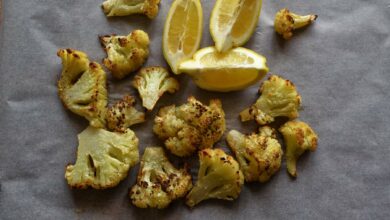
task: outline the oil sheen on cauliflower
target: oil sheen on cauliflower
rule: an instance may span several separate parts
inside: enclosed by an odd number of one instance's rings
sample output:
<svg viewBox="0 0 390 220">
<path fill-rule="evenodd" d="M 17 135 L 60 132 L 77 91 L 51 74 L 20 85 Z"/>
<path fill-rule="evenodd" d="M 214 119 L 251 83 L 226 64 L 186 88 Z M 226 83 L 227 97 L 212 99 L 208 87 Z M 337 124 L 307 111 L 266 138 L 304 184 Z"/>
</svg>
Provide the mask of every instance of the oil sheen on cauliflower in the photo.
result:
<svg viewBox="0 0 390 220">
<path fill-rule="evenodd" d="M 146 68 L 142 68 L 139 72 L 134 78 L 133 82 L 133 86 L 137 89 L 142 99 L 143 105 L 147 110 L 152 110 L 159 99 L 165 92 L 174 93 L 179 89 L 179 85 L 178 81 L 174 78 L 169 76 L 169 72 L 162 67 L 148 67 Z"/>
<path fill-rule="evenodd" d="M 61 76 L 58 82 L 58 88 L 59 96 L 65 107 L 74 113 L 84 117 L 89 121 L 91 126 L 96 127 L 105 127 L 105 117 L 107 102 L 106 75 L 104 71 L 98 63 L 90 62 L 86 54 L 80 51 L 69 49 L 61 49 L 56 53 L 62 60 L 63 69 L 62 70 Z"/>
<path fill-rule="evenodd" d="M 283 116 L 293 119 L 297 118 L 299 114 L 298 111 L 300 107 L 301 102 L 301 98 L 292 82 L 276 75 L 272 75 L 269 79 L 264 82 L 259 91 L 261 94 L 260 98 L 250 107 L 244 110 L 240 113 L 241 121 L 246 121 L 255 119 L 258 124 L 263 125 L 270 123 L 274 121 L 276 117 Z"/>
<path fill-rule="evenodd" d="M 204 200 L 211 199 L 215 199 L 232 200 L 237 198 L 241 192 L 241 188 L 244 182 L 244 177 L 239 167 L 239 165 L 231 156 L 226 154 L 222 149 L 205 149 L 198 152 L 199 154 L 200 166 L 198 174 L 198 179 L 195 185 L 186 197 L 186 204 L 191 207 L 192 207 Z"/>
<path fill-rule="evenodd" d="M 77 159 L 75 165 L 68 165 L 66 168 L 65 177 L 68 183 L 72 187 L 82 189 L 86 188 L 89 186 L 96 189 L 103 189 L 113 187 L 117 185 L 122 180 L 127 176 L 129 168 L 133 167 L 139 161 L 138 143 L 138 139 L 135 135 L 134 132 L 128 129 L 123 133 L 116 133 L 107 131 L 103 129 L 95 128 L 90 126 L 78 135 L 79 144 L 77 152 Z"/>
<path fill-rule="evenodd" d="M 187 171 L 186 168 L 182 169 L 176 169 L 169 161 L 164 152 L 163 148 L 159 147 L 147 147 L 141 160 L 140 170 L 137 179 L 137 183 L 130 189 L 129 195 L 133 204 L 140 208 L 157 208 L 161 209 L 167 207 L 172 201 L 185 195 L 192 187 L 191 176 Z"/>
<path fill-rule="evenodd" d="M 189 97 L 187 103 L 177 107 L 173 105 L 162 108 L 155 119 L 155 123 L 153 129 L 159 138 L 164 140 L 166 148 L 176 155 L 182 157 L 189 156 L 194 153 L 197 149 L 212 148 L 214 143 L 218 141 L 222 136 L 225 130 L 225 116 L 220 100 L 211 100 L 209 106 L 204 105 L 193 97 Z"/>
<path fill-rule="evenodd" d="M 262 182 L 266 182 L 280 169 L 282 156 L 283 152 L 279 143 L 275 137 L 275 131 L 269 127 L 264 127 L 260 129 L 260 134 L 245 135 L 235 130 L 230 131 L 227 136 L 227 142 L 234 153 L 240 165 L 240 167 L 244 175 L 247 182 L 257 181 Z"/>
<path fill-rule="evenodd" d="M 135 124 L 141 123 L 145 121 L 145 113 L 139 111 L 134 107 L 135 103 L 135 101 L 134 97 L 127 95 L 120 101 L 119 101 L 109 108 L 107 112 L 107 127 L 111 130 L 119 132 L 123 132 L 129 127 Z"/>
<path fill-rule="evenodd" d="M 148 18 L 152 19 L 156 17 L 158 13 L 160 0 L 106 0 L 102 5 L 103 10 L 105 14 L 109 17 L 114 16 L 125 16 L 133 14 L 143 14 L 147 16 Z"/>
<path fill-rule="evenodd" d="M 291 12 L 288 9 L 284 8 L 286 9 L 282 9 L 276 13 L 274 22 L 274 26 L 275 30 L 278 34 L 282 35 L 284 39 L 288 40 L 289 39 L 293 36 L 293 30 L 295 30 L 306 26 L 310 24 L 316 20 L 318 16 L 316 15 L 301 15 L 295 14 Z"/>
<path fill-rule="evenodd" d="M 135 30 L 127 36 L 114 36 L 116 35 L 108 36 L 101 36 L 100 40 L 106 52 L 108 57 L 103 60 L 104 65 L 109 69 L 115 78 L 120 79 L 124 78 L 129 74 L 139 69 L 145 62 L 149 54 L 149 39 L 148 34 L 141 30 Z"/>
<path fill-rule="evenodd" d="M 297 175 L 296 166 L 297 161 L 302 154 L 307 150 L 312 151 L 316 151 L 318 139 L 317 135 L 309 125 L 303 122 L 299 121 L 289 121 L 282 126 L 279 130 L 283 135 L 286 147 L 286 151 L 287 169 L 290 175 L 294 177 L 298 176 Z"/>
</svg>

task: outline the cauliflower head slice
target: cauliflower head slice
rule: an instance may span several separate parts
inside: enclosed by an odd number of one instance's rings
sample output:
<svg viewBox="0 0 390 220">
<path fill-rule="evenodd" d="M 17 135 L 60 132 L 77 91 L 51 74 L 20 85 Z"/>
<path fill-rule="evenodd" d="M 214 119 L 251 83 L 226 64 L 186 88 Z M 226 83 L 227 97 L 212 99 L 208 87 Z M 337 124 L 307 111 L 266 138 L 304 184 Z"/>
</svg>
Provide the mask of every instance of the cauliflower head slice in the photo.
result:
<svg viewBox="0 0 390 220">
<path fill-rule="evenodd" d="M 289 39 L 293 36 L 293 30 L 295 30 L 306 26 L 310 24 L 316 20 L 318 16 L 316 15 L 300 15 L 290 12 L 288 9 L 284 8 L 277 12 L 275 16 L 274 25 L 275 30 L 278 34 L 282 35 L 284 39 L 288 40 Z"/>
<path fill-rule="evenodd" d="M 266 182 L 280 169 L 283 152 L 280 143 L 272 135 L 272 129 L 268 127 L 262 129 L 262 131 L 258 134 L 245 135 L 235 130 L 230 131 L 227 136 L 227 142 L 234 153 L 247 182 L 257 181 L 262 182 Z"/>
<path fill-rule="evenodd" d="M 315 151 L 317 147 L 318 137 L 317 135 L 309 125 L 303 122 L 299 121 L 289 121 L 279 128 L 280 133 L 283 135 L 286 147 L 286 153 L 287 169 L 290 175 L 294 177 L 298 176 L 297 175 L 296 166 L 297 161 L 302 154 L 307 150 L 311 151 Z"/>
<path fill-rule="evenodd" d="M 301 102 L 301 98 L 292 82 L 275 75 L 271 75 L 269 79 L 264 82 L 260 89 L 261 96 L 252 106 L 244 110 L 240 113 L 241 121 L 246 121 L 255 119 L 258 124 L 263 125 L 270 123 L 274 121 L 276 117 L 283 116 L 293 119 L 297 118 L 299 114 L 298 111 L 300 107 Z"/>
<path fill-rule="evenodd" d="M 183 157 L 192 155 L 197 149 L 212 148 L 214 143 L 218 141 L 222 136 L 226 128 L 225 121 L 225 116 L 220 100 L 211 100 L 209 106 L 203 104 L 193 97 L 189 97 L 187 103 L 177 107 L 173 105 L 162 108 L 159 112 L 155 119 L 155 123 L 153 129 L 159 138 L 165 141 L 165 145 L 168 150 L 177 156 Z"/>
<path fill-rule="evenodd" d="M 58 84 L 58 88 L 59 96 L 65 107 L 74 113 L 84 117 L 89 121 L 91 126 L 96 127 L 105 127 L 105 120 L 107 101 L 106 74 L 100 65 L 94 62 L 90 62 L 87 55 L 83 52 L 71 49 L 61 49 L 56 53 L 62 60 L 63 69 Z"/>
<path fill-rule="evenodd" d="M 198 174 L 198 179 L 195 185 L 186 197 L 186 204 L 191 207 L 192 207 L 204 200 L 215 198 L 214 199 L 232 200 L 237 198 L 241 192 L 241 188 L 244 182 L 244 177 L 239 167 L 239 165 L 232 156 L 226 154 L 223 150 L 217 148 L 215 149 L 204 149 L 199 152 L 200 167 Z"/>
<path fill-rule="evenodd" d="M 145 63 L 149 54 L 149 46 L 150 42 L 149 37 L 147 33 L 141 30 L 134 30 L 127 36 L 117 36 L 113 35 L 101 36 L 99 37 L 102 45 L 107 53 L 107 58 L 103 59 L 103 63 L 111 72 L 114 77 L 118 79 L 121 79 L 127 76 L 128 74 L 137 70 Z"/>
<path fill-rule="evenodd" d="M 148 208 L 148 207 L 161 209 L 167 207 L 172 201 L 185 195 L 192 187 L 191 175 L 188 173 L 186 168 L 180 169 L 176 169 L 169 161 L 162 147 L 147 147 L 141 160 L 141 165 L 136 184 L 130 189 L 129 195 L 134 205 L 140 208 Z"/>
<path fill-rule="evenodd" d="M 127 16 L 133 14 L 143 14 L 147 16 L 148 18 L 152 19 L 156 17 L 158 13 L 160 0 L 106 0 L 102 5 L 103 10 L 105 14 L 109 17 L 114 16 Z"/>
<path fill-rule="evenodd" d="M 123 133 L 118 133 L 110 132 L 100 128 L 95 128 L 90 126 L 78 135 L 79 144 L 77 152 L 77 159 L 75 165 L 68 165 L 66 168 L 65 177 L 68 183 L 72 187 L 82 189 L 86 188 L 89 186 L 96 189 L 103 189 L 116 186 L 122 180 L 127 176 L 129 168 L 133 167 L 139 161 L 138 140 L 134 132 L 128 129 Z"/>
<path fill-rule="evenodd" d="M 134 78 L 133 82 L 133 86 L 137 89 L 142 99 L 143 105 L 147 110 L 152 110 L 159 99 L 165 92 L 174 93 L 179 89 L 179 85 L 178 81 L 174 78 L 169 76 L 169 72 L 165 68 L 161 67 L 149 67 L 145 68 L 142 68 L 139 72 Z"/>
<path fill-rule="evenodd" d="M 114 104 L 113 106 L 108 109 L 107 114 L 107 127 L 111 130 L 119 132 L 123 132 L 129 127 L 135 124 L 141 123 L 145 121 L 145 113 L 143 112 L 138 111 L 134 106 L 135 105 L 135 101 L 134 97 L 127 95 L 123 98 L 123 99 Z"/>
</svg>

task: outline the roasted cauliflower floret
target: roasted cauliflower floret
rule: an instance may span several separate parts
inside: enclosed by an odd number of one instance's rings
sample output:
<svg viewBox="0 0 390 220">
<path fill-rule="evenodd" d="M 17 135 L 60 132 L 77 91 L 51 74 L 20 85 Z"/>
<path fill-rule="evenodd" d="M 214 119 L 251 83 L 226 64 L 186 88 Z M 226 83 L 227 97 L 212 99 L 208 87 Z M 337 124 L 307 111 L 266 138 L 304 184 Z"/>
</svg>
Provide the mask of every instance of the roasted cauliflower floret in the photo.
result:
<svg viewBox="0 0 390 220">
<path fill-rule="evenodd" d="M 153 129 L 159 138 L 164 140 L 166 148 L 179 157 L 189 156 L 194 153 L 197 149 L 212 148 L 214 143 L 218 141 L 222 136 L 225 130 L 225 116 L 220 100 L 211 100 L 209 106 L 204 105 L 193 97 L 189 97 L 187 103 L 177 107 L 173 105 L 162 108 L 155 119 L 155 124 Z"/>
<path fill-rule="evenodd" d="M 61 49 L 56 53 L 62 60 L 63 69 L 58 84 L 58 88 L 59 96 L 65 107 L 74 113 L 84 117 L 89 121 L 91 126 L 96 127 L 105 127 L 105 117 L 107 102 L 106 75 L 104 71 L 98 63 L 90 62 L 86 54 L 80 51 L 69 49 Z"/>
<path fill-rule="evenodd" d="M 102 5 L 103 10 L 105 14 L 109 17 L 114 16 L 125 16 L 133 14 L 143 14 L 147 16 L 148 18 L 152 19 L 156 17 L 158 13 L 160 0 L 106 0 Z"/>
<path fill-rule="evenodd" d="M 138 139 L 135 135 L 134 132 L 128 129 L 123 133 L 116 133 L 107 131 L 99 128 L 95 128 L 90 126 L 78 135 L 79 144 L 77 154 L 77 159 L 75 165 L 68 165 L 66 168 L 65 177 L 68 183 L 71 187 L 83 189 L 89 186 L 96 189 L 103 189 L 113 187 L 117 185 L 122 180 L 127 176 L 129 168 L 133 167 L 139 161 L 138 143 Z"/>
<path fill-rule="evenodd" d="M 149 39 L 148 34 L 141 30 L 135 30 L 127 36 L 114 36 L 116 35 L 108 36 L 103 36 L 99 37 L 102 45 L 107 53 L 108 57 L 103 60 L 104 65 L 109 69 L 114 77 L 118 79 L 121 79 L 127 76 L 128 74 L 137 70 L 145 63 L 149 54 Z"/>
<path fill-rule="evenodd" d="M 284 39 L 288 40 L 289 39 L 293 36 L 293 30 L 295 30 L 306 26 L 314 22 L 318 16 L 316 15 L 298 15 L 291 12 L 288 9 L 284 8 L 286 9 L 282 9 L 276 13 L 275 17 L 274 26 L 275 30 L 278 34 L 282 35 Z"/>
<path fill-rule="evenodd" d="M 145 113 L 139 111 L 134 107 L 135 103 L 135 101 L 134 97 L 127 95 L 120 101 L 119 101 L 109 108 L 107 112 L 107 127 L 111 130 L 119 132 L 123 132 L 124 131 L 129 127 L 135 124 L 141 123 L 145 121 Z"/>
<path fill-rule="evenodd" d="M 195 185 L 186 197 L 186 204 L 191 207 L 192 207 L 204 200 L 211 199 L 217 199 L 232 200 L 237 198 L 241 192 L 241 188 L 244 182 L 244 177 L 237 162 L 234 158 L 226 154 L 222 149 L 205 149 L 200 151 L 199 152 L 200 167 L 198 174 L 198 179 Z"/>
<path fill-rule="evenodd" d="M 137 89 L 142 99 L 144 107 L 149 110 L 152 110 L 159 99 L 165 92 L 174 93 L 179 89 L 179 85 L 178 81 L 174 78 L 169 76 L 169 72 L 162 67 L 148 67 L 146 68 L 142 68 L 139 72 L 134 78 L 133 82 L 133 86 Z"/>
<path fill-rule="evenodd" d="M 266 182 L 280 169 L 282 156 L 283 152 L 279 143 L 273 136 L 275 133 L 272 128 L 266 127 L 260 130 L 260 134 L 252 134 L 247 136 L 235 130 L 230 131 L 227 136 L 227 142 L 234 153 L 247 182 L 257 181 Z"/>
<path fill-rule="evenodd" d="M 264 125 L 273 122 L 275 119 L 275 117 L 284 116 L 293 119 L 297 118 L 299 114 L 298 111 L 300 107 L 301 102 L 301 98 L 292 82 L 275 75 L 272 75 L 269 79 L 264 82 L 259 91 L 261 94 L 260 98 L 250 107 L 244 110 L 240 113 L 241 121 L 246 121 L 255 119 L 259 125 Z"/>
<path fill-rule="evenodd" d="M 187 171 L 186 168 L 182 169 L 176 169 L 169 161 L 164 152 L 163 148 L 159 147 L 147 147 L 141 160 L 141 165 L 136 184 L 131 189 L 129 195 L 134 205 L 140 208 L 148 208 L 148 207 L 161 209 L 167 207 L 172 201 L 185 195 L 192 187 L 191 176 Z"/>
<path fill-rule="evenodd" d="M 291 176 L 295 177 L 297 176 L 296 165 L 298 159 L 306 150 L 315 151 L 317 147 L 318 138 L 317 135 L 308 124 L 300 121 L 289 121 L 282 126 L 279 130 L 283 135 L 286 147 L 286 151 L 287 169 Z"/>
</svg>

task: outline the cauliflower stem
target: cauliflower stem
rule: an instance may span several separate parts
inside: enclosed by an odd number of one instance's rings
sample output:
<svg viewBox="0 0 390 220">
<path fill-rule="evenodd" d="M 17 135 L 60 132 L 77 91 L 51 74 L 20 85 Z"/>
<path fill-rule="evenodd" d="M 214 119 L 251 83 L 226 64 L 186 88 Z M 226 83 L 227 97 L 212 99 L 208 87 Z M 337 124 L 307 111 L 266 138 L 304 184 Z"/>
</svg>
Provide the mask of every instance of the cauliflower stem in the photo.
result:
<svg viewBox="0 0 390 220">
<path fill-rule="evenodd" d="M 284 9 L 280 9 L 275 16 L 274 26 L 275 30 L 278 34 L 282 35 L 284 39 L 288 40 L 289 39 L 293 36 L 293 30 L 295 30 L 306 26 L 310 24 L 315 20 L 316 20 L 318 16 L 316 15 L 299 15 L 291 12 L 287 9 L 286 8 Z"/>
<path fill-rule="evenodd" d="M 163 148 L 159 147 L 147 147 L 142 158 L 140 170 L 137 179 L 137 183 L 131 189 L 129 195 L 134 205 L 140 208 L 148 208 L 148 207 L 161 209 L 167 207 L 172 201 L 185 195 L 192 186 L 191 175 L 187 172 L 186 168 L 182 169 L 176 169 L 169 161 L 164 152 Z"/>
</svg>

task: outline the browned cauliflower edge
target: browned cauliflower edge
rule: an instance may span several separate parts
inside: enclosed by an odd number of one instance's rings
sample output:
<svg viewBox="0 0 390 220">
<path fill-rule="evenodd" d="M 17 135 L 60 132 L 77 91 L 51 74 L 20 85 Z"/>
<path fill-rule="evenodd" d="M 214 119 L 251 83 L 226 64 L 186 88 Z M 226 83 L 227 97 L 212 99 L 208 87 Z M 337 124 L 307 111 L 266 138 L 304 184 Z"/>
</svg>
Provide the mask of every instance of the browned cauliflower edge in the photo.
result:
<svg viewBox="0 0 390 220">
<path fill-rule="evenodd" d="M 137 71 L 146 61 L 149 55 L 149 46 L 150 42 L 149 37 L 147 33 L 141 30 L 134 30 L 127 36 L 120 36 L 112 35 L 100 36 L 99 38 L 103 47 L 107 54 L 107 58 L 103 59 L 103 63 L 111 72 L 114 77 L 118 79 L 122 79 L 132 72 Z"/>
<path fill-rule="evenodd" d="M 181 157 L 189 156 L 194 153 L 197 149 L 212 148 L 214 143 L 218 141 L 222 136 L 226 128 L 225 121 L 225 116 L 220 100 L 210 100 L 209 106 L 204 105 L 193 97 L 189 97 L 187 103 L 177 107 L 173 105 L 161 108 L 154 121 L 155 123 L 153 129 L 154 133 L 161 139 L 165 141 L 165 146 L 171 153 Z"/>
<path fill-rule="evenodd" d="M 179 85 L 178 81 L 174 78 L 169 76 L 169 72 L 165 68 L 155 66 L 157 67 L 150 67 L 142 68 L 134 78 L 133 82 L 133 86 L 137 89 L 141 97 L 144 107 L 149 110 L 152 110 L 161 96 L 166 92 L 173 93 L 179 89 Z"/>
<path fill-rule="evenodd" d="M 301 98 L 292 82 L 281 77 L 276 75 L 271 75 L 268 80 L 264 81 L 259 91 L 261 94 L 260 98 L 258 98 L 255 104 L 248 108 L 244 110 L 240 113 L 241 121 L 246 121 L 255 119 L 258 124 L 263 125 L 270 123 L 274 121 L 276 117 L 284 116 L 290 119 L 296 119 L 299 115 L 298 111 L 300 107 L 301 102 Z"/>
<path fill-rule="evenodd" d="M 294 177 L 297 177 L 296 165 L 298 158 L 307 150 L 311 151 L 315 151 L 317 147 L 318 137 L 317 135 L 309 125 L 303 122 L 299 121 L 289 121 L 279 128 L 279 131 L 282 133 L 286 147 L 286 151 L 287 169 L 290 175 Z"/>
<path fill-rule="evenodd" d="M 284 39 L 288 40 L 289 39 L 293 36 L 293 31 L 300 28 L 304 27 L 310 24 L 316 20 L 318 16 L 316 15 L 300 15 L 290 12 L 288 9 L 284 8 L 277 12 L 275 16 L 274 25 L 275 30 L 278 34 L 282 35 Z"/>
<path fill-rule="evenodd" d="M 65 177 L 68 183 L 68 185 L 74 188 L 84 189 L 90 186 L 91 187 L 97 189 L 102 189 L 114 187 L 127 176 L 128 170 L 136 164 L 139 160 L 138 143 L 138 139 L 134 133 L 134 132 L 128 129 L 123 133 L 110 132 L 100 128 L 95 128 L 90 126 L 79 134 L 78 137 L 79 144 L 77 152 L 77 159 L 75 165 L 68 165 L 66 168 Z"/>
<path fill-rule="evenodd" d="M 281 146 L 275 137 L 277 131 L 267 126 L 260 129 L 259 134 L 245 135 L 235 130 L 230 131 L 227 136 L 227 142 L 234 153 L 247 182 L 257 181 L 262 182 L 266 182 L 280 169 L 283 152 Z"/>
<path fill-rule="evenodd" d="M 135 124 L 141 123 L 145 121 L 145 113 L 139 111 L 134 107 L 135 103 L 135 98 L 129 95 L 125 95 L 123 99 L 114 104 L 113 106 L 108 109 L 107 114 L 107 127 L 111 130 L 119 132 L 123 132 L 129 127 Z"/>
<path fill-rule="evenodd" d="M 96 127 L 105 127 L 105 118 L 107 102 L 106 74 L 100 65 L 94 62 L 90 62 L 87 55 L 83 52 L 72 49 L 59 49 L 57 55 L 61 58 L 63 69 L 58 84 L 58 92 L 61 100 L 65 107 L 74 113 L 84 117 L 89 121 L 91 126 Z"/>
<path fill-rule="evenodd" d="M 156 17 L 158 13 L 160 0 L 106 0 L 102 5 L 103 10 L 105 14 L 109 17 L 114 16 L 127 16 L 133 14 L 143 14 L 147 16 L 148 18 L 152 19 Z"/>
<path fill-rule="evenodd" d="M 129 195 L 133 204 L 140 208 L 156 208 L 161 209 L 166 207 L 174 200 L 184 196 L 191 189 L 192 185 L 191 177 L 186 168 L 182 169 L 176 169 L 169 161 L 162 147 L 147 147 L 142 158 L 139 172 L 137 178 L 137 183 L 130 190 Z"/>
<path fill-rule="evenodd" d="M 244 181 L 244 177 L 239 167 L 239 165 L 232 156 L 226 154 L 223 150 L 217 148 L 215 149 L 204 149 L 198 152 L 200 164 L 197 181 L 195 185 L 191 190 L 186 197 L 186 204 L 191 207 L 196 205 L 203 200 L 212 199 L 232 200 L 238 198 Z"/>
</svg>

